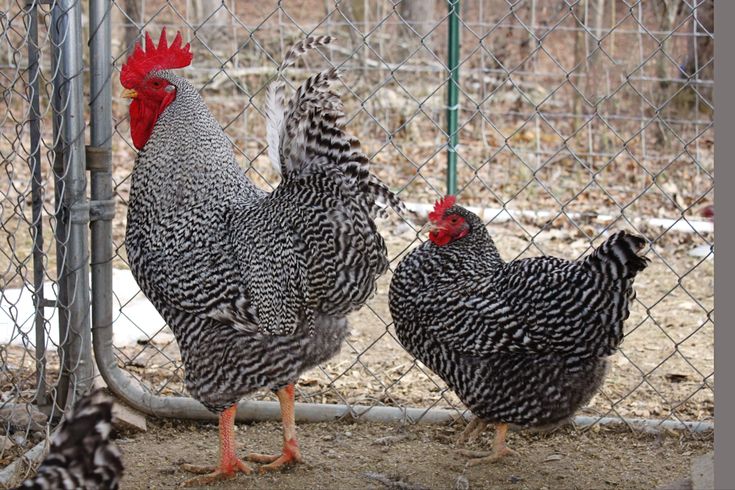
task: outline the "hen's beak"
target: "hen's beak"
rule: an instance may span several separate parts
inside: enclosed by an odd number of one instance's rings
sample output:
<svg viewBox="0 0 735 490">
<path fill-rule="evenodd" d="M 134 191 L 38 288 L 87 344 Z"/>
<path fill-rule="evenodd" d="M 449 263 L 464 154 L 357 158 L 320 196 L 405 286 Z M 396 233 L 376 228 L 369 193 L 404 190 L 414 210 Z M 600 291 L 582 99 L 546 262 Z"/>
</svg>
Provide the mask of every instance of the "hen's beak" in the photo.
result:
<svg viewBox="0 0 735 490">
<path fill-rule="evenodd" d="M 132 89 L 125 89 L 121 94 L 120 93 L 121 97 L 126 98 L 133 99 L 137 97 L 138 95 L 136 91 Z"/>
<path fill-rule="evenodd" d="M 443 228 L 442 227 L 430 221 L 427 221 L 422 227 L 419 231 L 420 236 L 421 235 L 432 232 L 433 231 L 439 231 Z"/>
</svg>

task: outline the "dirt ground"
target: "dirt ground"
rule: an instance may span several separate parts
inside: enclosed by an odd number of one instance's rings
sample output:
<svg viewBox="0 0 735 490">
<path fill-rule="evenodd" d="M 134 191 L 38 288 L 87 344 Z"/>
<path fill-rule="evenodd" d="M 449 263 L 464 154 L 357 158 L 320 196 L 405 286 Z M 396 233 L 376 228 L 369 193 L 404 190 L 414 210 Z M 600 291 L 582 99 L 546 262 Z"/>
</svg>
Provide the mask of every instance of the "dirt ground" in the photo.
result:
<svg viewBox="0 0 735 490">
<path fill-rule="evenodd" d="M 696 439 L 669 431 L 655 435 L 598 427 L 591 430 L 576 430 L 567 426 L 548 434 L 520 432 L 509 434 L 508 445 L 520 454 L 495 464 L 465 467 L 466 458 L 456 453 L 455 439 L 461 431 L 461 426 L 418 425 L 403 427 L 370 423 L 334 423 L 302 424 L 298 429 L 304 463 L 278 474 L 239 476 L 234 480 L 217 484 L 210 488 L 235 489 L 299 489 L 308 488 L 347 489 L 473 489 L 482 488 L 505 489 L 651 489 L 687 476 L 692 458 L 713 450 L 713 436 L 705 435 Z M 217 431 L 213 424 L 184 423 L 176 421 L 149 420 L 148 432 L 116 440 L 124 455 L 126 469 L 121 490 L 174 488 L 191 475 L 178 468 L 181 463 L 211 464 L 217 458 Z M 242 458 L 248 451 L 275 452 L 280 451 L 281 429 L 277 422 L 238 425 L 236 435 L 238 452 Z M 488 430 L 476 441 L 467 445 L 468 449 L 487 450 L 491 443 L 493 430 Z"/>
</svg>

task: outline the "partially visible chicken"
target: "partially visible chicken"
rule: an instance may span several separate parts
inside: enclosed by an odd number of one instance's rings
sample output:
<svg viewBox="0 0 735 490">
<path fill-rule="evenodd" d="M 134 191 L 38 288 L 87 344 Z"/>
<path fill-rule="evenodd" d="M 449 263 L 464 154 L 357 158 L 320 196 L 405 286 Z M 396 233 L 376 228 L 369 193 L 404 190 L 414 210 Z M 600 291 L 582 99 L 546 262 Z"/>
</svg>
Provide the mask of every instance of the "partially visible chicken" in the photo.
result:
<svg viewBox="0 0 735 490">
<path fill-rule="evenodd" d="M 25 481 L 18 489 L 31 490 L 117 490 L 123 471 L 123 467 L 119 450 L 109 438 L 111 429 L 112 403 L 102 390 L 95 390 L 80 399 L 72 410 L 67 413 L 50 445 L 49 453 L 38 468 L 36 476 Z"/>
<path fill-rule="evenodd" d="M 476 417 L 459 440 L 464 440 L 487 423 L 498 424 L 493 452 L 469 463 L 493 461 L 513 452 L 504 445 L 508 423 L 524 427 L 537 427 L 558 423 L 568 418 L 591 398 L 604 380 L 609 357 L 623 340 L 623 323 L 629 314 L 629 304 L 634 297 L 633 280 L 647 265 L 648 259 L 637 255 L 646 243 L 643 238 L 621 231 L 613 234 L 595 251 L 581 260 L 571 261 L 545 256 L 505 262 L 500 256 L 484 224 L 478 216 L 455 204 L 455 197 L 449 196 L 437 203 L 429 217 L 431 228 L 428 241 L 410 252 L 397 267 L 390 287 L 389 302 L 397 336 L 406 349 L 443 379 Z"/>
<path fill-rule="evenodd" d="M 275 455 L 249 454 L 247 460 L 264 464 L 259 471 L 274 471 L 302 460 L 295 429 L 294 386 L 300 374 L 335 356 L 348 333 L 347 315 L 365 304 L 388 265 L 386 247 L 373 219 L 385 204 L 401 210 L 400 200 L 370 171 L 370 164 L 357 139 L 346 133 L 344 112 L 339 96 L 329 88 L 339 77 L 335 68 L 308 77 L 286 103 L 280 79 L 269 88 L 267 100 L 267 133 L 270 161 L 281 174 L 281 182 L 271 193 L 256 187 L 236 161 L 232 145 L 194 87 L 170 69 L 187 66 L 193 58 L 188 45 L 183 46 L 180 33 L 169 46 L 164 29 L 157 47 L 147 34 L 145 51 L 138 45 L 120 73 L 130 104 L 132 142 L 140 150 L 133 170 L 127 221 L 126 244 L 131 271 L 145 294 L 172 328 L 182 355 L 187 391 L 220 418 L 220 457 L 217 466 L 184 465 L 185 470 L 202 474 L 183 483 L 197 487 L 253 470 L 236 455 L 233 430 L 238 400 L 261 387 L 275 391 L 281 406 L 283 441 L 281 452 Z M 278 74 L 307 50 L 331 42 L 329 37 L 311 37 L 295 45 L 287 53 Z"/>
</svg>

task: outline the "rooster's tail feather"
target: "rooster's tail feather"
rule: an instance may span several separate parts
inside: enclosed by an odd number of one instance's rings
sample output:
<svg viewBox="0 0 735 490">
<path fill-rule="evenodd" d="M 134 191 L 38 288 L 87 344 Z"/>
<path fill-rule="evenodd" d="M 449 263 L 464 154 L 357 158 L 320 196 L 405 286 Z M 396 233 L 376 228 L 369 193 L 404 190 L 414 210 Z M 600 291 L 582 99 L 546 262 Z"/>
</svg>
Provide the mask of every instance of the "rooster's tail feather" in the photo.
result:
<svg viewBox="0 0 735 490">
<path fill-rule="evenodd" d="M 373 215 L 380 214 L 384 206 L 391 206 L 401 214 L 405 208 L 400 199 L 376 176 L 370 173 L 369 160 L 361 150 L 359 140 L 345 132 L 346 117 L 340 97 L 329 88 L 339 77 L 339 72 L 335 67 L 310 76 L 297 90 L 286 105 L 284 101 L 284 85 L 279 79 L 268 88 L 267 103 L 269 156 L 275 169 L 286 179 L 292 174 L 308 173 L 312 164 L 317 166 L 332 165 L 338 171 L 345 187 L 357 193 Z M 332 38 L 328 36 L 306 38 L 289 49 L 279 69 L 279 74 L 310 49 L 331 43 Z"/>
</svg>

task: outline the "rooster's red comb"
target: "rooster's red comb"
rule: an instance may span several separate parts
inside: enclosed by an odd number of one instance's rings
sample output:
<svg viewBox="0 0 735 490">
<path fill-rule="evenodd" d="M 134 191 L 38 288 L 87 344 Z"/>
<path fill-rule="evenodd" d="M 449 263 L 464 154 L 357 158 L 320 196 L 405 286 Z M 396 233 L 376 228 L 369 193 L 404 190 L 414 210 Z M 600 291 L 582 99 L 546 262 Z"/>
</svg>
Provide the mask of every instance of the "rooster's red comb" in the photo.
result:
<svg viewBox="0 0 735 490">
<path fill-rule="evenodd" d="M 136 42 L 133 54 L 129 56 L 122 68 L 120 78 L 121 83 L 126 89 L 134 88 L 150 71 L 158 69 L 170 69 L 186 67 L 190 64 L 193 56 L 188 43 L 182 47 L 182 35 L 178 31 L 172 45 L 167 45 L 166 31 L 165 26 L 162 30 L 158 46 L 156 46 L 148 33 L 145 34 L 145 51 L 141 48 L 140 42 Z"/>
<path fill-rule="evenodd" d="M 434 222 L 439 220 L 443 217 L 445 212 L 450 208 L 455 205 L 456 201 L 456 196 L 452 195 L 448 195 L 442 199 L 436 201 L 433 211 L 429 213 L 428 217 L 430 221 Z"/>
</svg>

